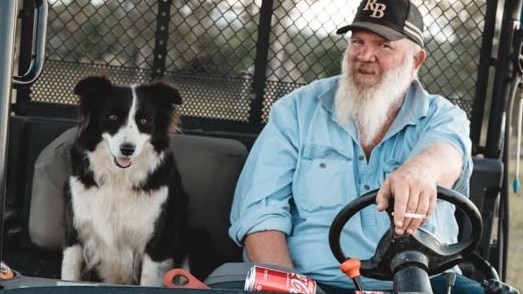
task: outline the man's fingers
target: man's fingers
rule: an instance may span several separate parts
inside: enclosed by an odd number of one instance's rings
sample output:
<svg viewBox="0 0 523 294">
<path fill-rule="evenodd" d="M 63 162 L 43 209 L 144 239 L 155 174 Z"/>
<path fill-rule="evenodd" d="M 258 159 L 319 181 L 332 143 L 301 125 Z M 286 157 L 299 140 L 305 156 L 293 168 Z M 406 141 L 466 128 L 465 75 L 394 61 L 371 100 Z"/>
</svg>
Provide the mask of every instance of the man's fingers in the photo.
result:
<svg viewBox="0 0 523 294">
<path fill-rule="evenodd" d="M 394 222 L 395 226 L 399 228 L 403 228 L 405 224 L 405 214 L 407 211 L 407 207 L 409 203 L 410 191 L 409 187 L 406 184 L 405 186 L 401 185 L 399 186 L 397 185 L 393 191 L 394 203 L 394 211 L 395 213 L 394 218 Z"/>
<path fill-rule="evenodd" d="M 410 206 L 410 200 L 409 203 L 409 207 L 407 210 L 407 212 L 413 211 L 413 214 L 423 216 L 423 217 L 411 217 L 410 223 L 404 229 L 408 234 L 412 234 L 423 222 L 425 216 L 429 210 L 430 195 L 428 195 L 422 191 L 415 191 L 417 195 L 410 197 L 417 199 L 411 203 L 416 203 L 416 208 L 409 208 L 415 205 Z"/>
<path fill-rule="evenodd" d="M 385 210 L 389 204 L 389 198 L 394 198 L 393 219 L 396 234 L 401 235 L 405 233 L 411 234 L 426 220 L 426 215 L 431 213 L 435 207 L 436 192 L 431 190 L 427 185 L 411 184 L 405 184 L 405 177 L 388 177 L 385 181 L 376 195 L 376 201 L 379 211 Z"/>
<path fill-rule="evenodd" d="M 384 184 L 378 191 L 376 197 L 376 202 L 378 211 L 383 211 L 387 208 L 389 204 L 390 190 L 388 189 L 388 185 Z"/>
<path fill-rule="evenodd" d="M 410 195 L 408 203 L 407 208 L 403 214 L 403 220 L 398 220 L 398 214 L 400 214 L 395 207 L 394 215 L 395 227 L 395 232 L 400 235 L 404 233 L 412 234 L 418 227 L 422 225 L 425 220 L 433 210 L 435 206 L 435 200 L 436 194 L 429 190 L 430 191 L 424 190 L 426 191 L 415 191 L 414 194 Z M 415 202 L 418 205 L 415 208 Z M 397 208 L 401 210 L 401 207 Z M 398 224 L 402 223 L 402 225 Z"/>
</svg>

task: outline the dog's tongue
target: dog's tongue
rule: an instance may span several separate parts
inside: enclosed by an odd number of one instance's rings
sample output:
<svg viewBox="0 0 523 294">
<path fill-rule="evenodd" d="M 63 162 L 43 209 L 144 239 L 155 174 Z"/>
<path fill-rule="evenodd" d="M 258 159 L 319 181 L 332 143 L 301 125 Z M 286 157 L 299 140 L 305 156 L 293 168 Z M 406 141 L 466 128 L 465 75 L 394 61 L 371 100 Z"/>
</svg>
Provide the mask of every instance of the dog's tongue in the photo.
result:
<svg viewBox="0 0 523 294">
<path fill-rule="evenodd" d="M 131 164 L 131 160 L 129 158 L 125 157 L 117 157 L 115 160 L 117 165 L 121 168 L 126 168 L 130 166 Z"/>
</svg>

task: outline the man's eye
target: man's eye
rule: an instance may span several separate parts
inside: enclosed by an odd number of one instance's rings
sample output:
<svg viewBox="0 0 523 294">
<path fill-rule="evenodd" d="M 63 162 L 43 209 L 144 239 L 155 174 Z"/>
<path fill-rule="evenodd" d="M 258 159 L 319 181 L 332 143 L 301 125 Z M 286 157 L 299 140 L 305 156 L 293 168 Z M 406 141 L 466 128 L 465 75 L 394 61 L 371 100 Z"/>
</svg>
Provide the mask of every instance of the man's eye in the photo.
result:
<svg viewBox="0 0 523 294">
<path fill-rule="evenodd" d="M 354 45 L 362 44 L 362 41 L 358 39 L 351 39 L 350 42 L 353 46 Z"/>
</svg>

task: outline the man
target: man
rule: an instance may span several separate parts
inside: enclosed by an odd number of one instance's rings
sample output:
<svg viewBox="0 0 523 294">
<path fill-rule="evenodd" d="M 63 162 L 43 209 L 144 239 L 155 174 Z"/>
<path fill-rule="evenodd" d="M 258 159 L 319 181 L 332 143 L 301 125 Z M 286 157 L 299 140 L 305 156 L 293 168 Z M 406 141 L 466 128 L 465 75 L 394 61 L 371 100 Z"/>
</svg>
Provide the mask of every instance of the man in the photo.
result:
<svg viewBox="0 0 523 294">
<path fill-rule="evenodd" d="M 417 8 L 407 0 L 364 0 L 359 7 L 353 23 L 338 30 L 339 35 L 350 31 L 349 43 L 342 62 L 342 75 L 317 81 L 301 88 L 278 100 L 272 107 L 268 123 L 253 146 L 238 183 L 231 213 L 230 237 L 245 249 L 245 257 L 248 262 L 271 264 L 291 268 L 316 280 L 322 289 L 333 293 L 354 289 L 352 281 L 340 271 L 338 262 L 332 254 L 328 242 L 328 233 L 334 217 L 345 205 L 366 192 L 379 188 L 376 207 L 368 207 L 359 212 L 344 232 L 351 255 L 366 260 L 374 254 L 378 241 L 390 226 L 388 216 L 381 212 L 388 206 L 389 198 L 394 198 L 394 214 L 395 234 L 411 234 L 421 225 L 445 243 L 456 243 L 458 230 L 452 205 L 437 201 L 437 185 L 452 188 L 468 196 L 472 166 L 470 154 L 469 123 L 464 112 L 442 97 L 428 94 L 415 78 L 426 57 L 423 47 L 423 20 Z M 483 293 L 482 287 L 477 283 L 459 275 L 454 291 L 458 293 Z M 391 282 L 362 278 L 366 290 L 392 290 Z M 446 290 L 443 275 L 431 279 L 435 293 Z"/>
</svg>

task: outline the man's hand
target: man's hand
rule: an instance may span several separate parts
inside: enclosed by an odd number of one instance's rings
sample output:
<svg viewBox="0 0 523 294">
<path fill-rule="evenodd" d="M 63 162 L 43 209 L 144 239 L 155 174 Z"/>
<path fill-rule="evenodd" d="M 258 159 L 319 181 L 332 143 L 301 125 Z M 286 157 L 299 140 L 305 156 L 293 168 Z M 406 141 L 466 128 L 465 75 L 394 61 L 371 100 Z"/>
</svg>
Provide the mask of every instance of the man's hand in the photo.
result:
<svg viewBox="0 0 523 294">
<path fill-rule="evenodd" d="M 394 216 L 395 232 L 400 235 L 406 233 L 411 234 L 423 223 L 424 219 L 430 216 L 435 209 L 437 197 L 437 185 L 450 188 L 459 177 L 462 167 L 462 158 L 458 150 L 452 146 L 447 144 L 439 144 L 430 147 L 409 160 L 389 175 L 380 188 L 377 195 L 376 200 L 379 212 L 385 210 L 389 203 L 389 198 L 394 198 Z"/>
<path fill-rule="evenodd" d="M 420 226 L 425 218 L 413 218 L 413 216 L 419 215 L 428 217 L 435 207 L 437 196 L 437 183 L 430 173 L 426 172 L 422 166 L 410 165 L 404 165 L 393 172 L 385 181 L 378 192 L 376 200 L 378 205 L 378 210 L 382 211 L 386 209 L 388 205 L 388 199 L 394 196 L 394 216 L 395 232 L 401 236 L 404 232 L 411 234 Z"/>
</svg>

